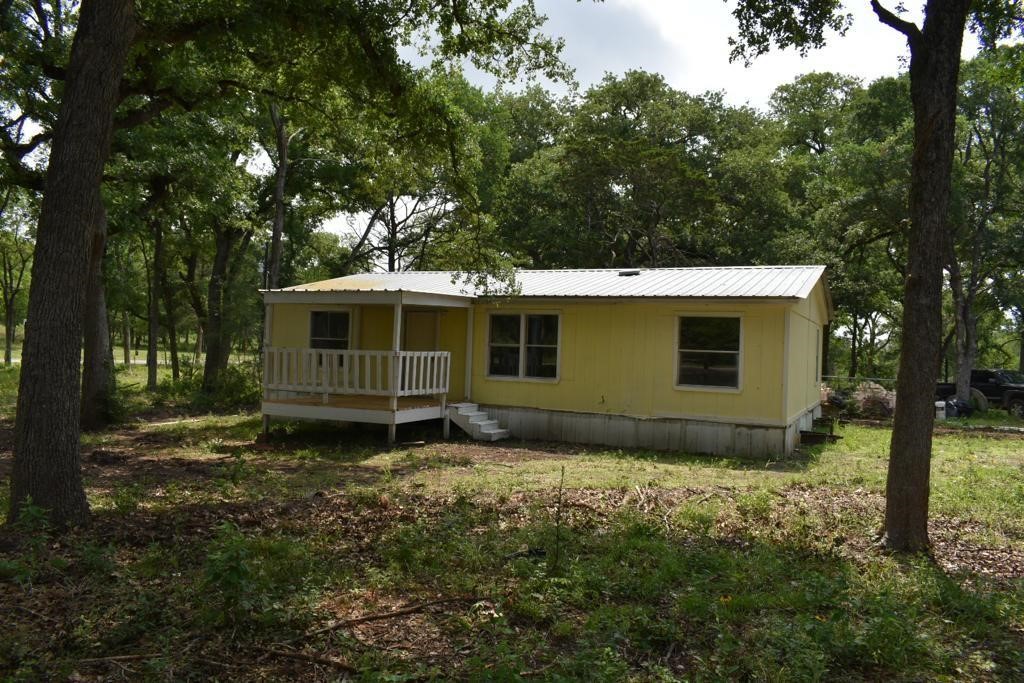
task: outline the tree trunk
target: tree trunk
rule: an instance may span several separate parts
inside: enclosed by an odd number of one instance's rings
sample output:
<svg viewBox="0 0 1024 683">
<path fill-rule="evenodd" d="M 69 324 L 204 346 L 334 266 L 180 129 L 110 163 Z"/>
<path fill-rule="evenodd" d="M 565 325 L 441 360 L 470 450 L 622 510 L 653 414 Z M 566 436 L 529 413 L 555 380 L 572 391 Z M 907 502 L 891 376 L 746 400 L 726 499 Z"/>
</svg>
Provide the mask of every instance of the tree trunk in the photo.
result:
<svg viewBox="0 0 1024 683">
<path fill-rule="evenodd" d="M 897 381 L 897 396 L 888 470 L 883 544 L 894 550 L 914 552 L 928 548 L 928 513 L 931 445 L 934 416 L 934 383 L 939 371 L 941 339 L 942 274 L 950 241 L 948 222 L 958 74 L 969 0 L 927 0 L 923 30 L 909 31 L 911 96 L 914 115 L 914 137 L 909 204 L 911 223 L 908 242 L 908 259 L 904 293 L 903 336 Z"/>
<path fill-rule="evenodd" d="M 162 278 L 160 274 L 164 267 L 163 226 L 159 216 L 153 214 L 150 218 L 150 228 L 154 243 L 154 247 L 148 305 L 147 383 L 147 389 L 154 392 L 157 388 L 158 358 L 158 344 L 160 336 L 160 305 L 162 298 Z"/>
<path fill-rule="evenodd" d="M 5 339 L 4 362 L 6 367 L 11 367 L 13 362 L 13 344 L 16 325 L 15 312 L 9 303 L 5 308 Z"/>
<path fill-rule="evenodd" d="M 206 357 L 204 366 L 203 391 L 213 392 L 221 371 L 226 368 L 230 349 L 223 318 L 224 310 L 223 301 L 232 241 L 229 230 L 217 231 L 214 260 L 212 266 L 206 306 L 207 317 L 205 329 Z"/>
<path fill-rule="evenodd" d="M 287 125 L 276 103 L 271 103 L 270 108 L 270 115 L 275 130 L 277 161 L 273 198 L 274 214 L 269 263 L 269 280 L 268 287 L 275 290 L 279 285 L 279 278 L 282 247 L 282 237 L 285 220 L 286 207 L 285 202 L 285 192 L 289 161 L 288 157 L 290 141 L 287 131 Z"/>
<path fill-rule="evenodd" d="M 849 370 L 848 375 L 851 379 L 857 377 L 859 370 L 858 364 L 859 354 L 858 343 L 860 332 L 858 325 L 858 318 L 855 313 L 852 318 L 851 333 L 851 342 Z"/>
<path fill-rule="evenodd" d="M 1018 365 L 1018 371 L 1024 373 L 1024 323 L 1019 325 L 1018 334 L 1019 342 Z"/>
<path fill-rule="evenodd" d="M 204 348 L 204 326 L 200 324 L 197 328 L 197 333 L 193 356 L 193 367 L 198 367 L 199 359 L 203 352 Z"/>
<path fill-rule="evenodd" d="M 965 288 L 960 265 L 954 257 L 950 264 L 949 270 L 955 320 L 956 384 L 956 398 L 969 403 L 971 394 L 971 373 L 977 356 L 976 321 L 972 314 L 974 297 L 970 287 Z"/>
<path fill-rule="evenodd" d="M 104 165 L 109 155 L 114 113 L 120 96 L 119 90 L 135 28 L 133 0 L 83 0 L 66 76 L 60 110 L 54 129 L 37 234 L 28 306 L 29 327 L 25 336 L 16 415 L 9 523 L 16 522 L 26 501 L 46 509 L 51 523 L 58 528 L 87 522 L 89 509 L 82 482 L 79 451 L 80 383 L 84 296 L 93 223 L 101 208 L 100 189 Z"/>
<path fill-rule="evenodd" d="M 165 269 L 160 273 L 161 283 L 161 290 L 163 295 L 168 343 L 173 381 L 177 382 L 180 377 L 180 368 L 178 348 L 176 311 L 175 310 L 173 294 L 167 281 Z"/>
<path fill-rule="evenodd" d="M 86 307 L 84 317 L 82 397 L 80 417 L 82 430 L 90 431 L 99 430 L 109 425 L 113 420 L 114 399 L 116 388 L 106 302 L 103 268 L 107 229 L 105 212 L 101 205 L 95 226 L 90 255 L 88 278 L 86 286 Z"/>
<path fill-rule="evenodd" d="M 1018 371 L 1024 373 L 1024 307 L 1015 307 L 1012 308 L 1012 317 L 1015 323 L 1016 330 L 1016 334 L 1018 341 Z"/>
<path fill-rule="evenodd" d="M 131 333 L 130 314 L 126 309 L 122 314 L 122 335 L 123 357 L 123 362 L 125 367 L 130 367 L 132 362 L 131 355 Z"/>
</svg>

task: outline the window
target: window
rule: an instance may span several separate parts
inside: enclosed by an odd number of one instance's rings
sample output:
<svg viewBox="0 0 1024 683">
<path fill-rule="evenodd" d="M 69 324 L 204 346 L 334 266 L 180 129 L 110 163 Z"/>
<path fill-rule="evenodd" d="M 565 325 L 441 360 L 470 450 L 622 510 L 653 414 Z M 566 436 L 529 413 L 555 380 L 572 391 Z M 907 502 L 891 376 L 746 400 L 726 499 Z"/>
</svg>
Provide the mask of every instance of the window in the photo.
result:
<svg viewBox="0 0 1024 683">
<path fill-rule="evenodd" d="M 490 319 L 488 375 L 495 377 L 516 377 L 540 379 L 555 379 L 558 375 L 559 318 L 558 314 L 491 314 Z"/>
<path fill-rule="evenodd" d="M 310 348 L 319 349 L 349 349 L 349 313 L 345 311 L 312 311 L 311 317 Z"/>
<path fill-rule="evenodd" d="M 682 316 L 679 321 L 678 364 L 677 385 L 739 388 L 740 317 L 730 317 Z"/>
<path fill-rule="evenodd" d="M 490 350 L 489 375 L 519 377 L 521 346 L 521 315 L 491 315 L 490 320 Z"/>
</svg>

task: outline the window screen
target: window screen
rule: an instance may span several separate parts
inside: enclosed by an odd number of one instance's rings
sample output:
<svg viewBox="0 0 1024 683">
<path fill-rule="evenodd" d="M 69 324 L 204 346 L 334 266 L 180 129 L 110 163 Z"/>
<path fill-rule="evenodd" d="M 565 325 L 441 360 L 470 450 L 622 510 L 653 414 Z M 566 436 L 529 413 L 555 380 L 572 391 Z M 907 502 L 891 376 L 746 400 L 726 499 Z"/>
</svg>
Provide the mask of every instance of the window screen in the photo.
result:
<svg viewBox="0 0 1024 683">
<path fill-rule="evenodd" d="M 677 385 L 688 385 L 739 388 L 740 319 L 736 317 L 723 317 L 685 316 L 680 318 L 679 326 L 678 370 Z"/>
<path fill-rule="evenodd" d="M 559 320 L 557 315 L 526 315 L 526 359 L 525 376 L 537 378 L 557 378 L 558 340 L 558 328 Z"/>
<path fill-rule="evenodd" d="M 311 317 L 310 348 L 331 349 L 349 349 L 349 313 L 345 311 L 313 311 Z"/>
<path fill-rule="evenodd" d="M 490 316 L 489 358 L 488 367 L 490 376 L 552 379 L 558 376 L 559 315 L 555 314 L 495 314 Z"/>
<path fill-rule="evenodd" d="M 520 315 L 491 315 L 490 320 L 490 346 L 489 375 L 519 377 L 521 329 Z"/>
</svg>

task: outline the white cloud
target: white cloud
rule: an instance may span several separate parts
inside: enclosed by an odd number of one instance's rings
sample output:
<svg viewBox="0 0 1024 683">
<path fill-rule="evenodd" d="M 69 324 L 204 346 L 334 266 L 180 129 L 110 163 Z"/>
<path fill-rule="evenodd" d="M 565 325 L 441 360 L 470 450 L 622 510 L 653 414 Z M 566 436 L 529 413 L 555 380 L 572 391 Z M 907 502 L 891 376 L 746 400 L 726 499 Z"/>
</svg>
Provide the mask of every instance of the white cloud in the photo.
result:
<svg viewBox="0 0 1024 683">
<path fill-rule="evenodd" d="M 605 71 L 619 74 L 634 67 L 663 74 L 672 86 L 691 93 L 722 89 L 729 103 L 764 106 L 774 88 L 810 71 L 834 71 L 859 77 L 866 82 L 885 75 L 893 75 L 904 69 L 908 51 L 903 36 L 879 23 L 866 0 L 853 0 L 846 4 L 855 21 L 845 36 L 834 35 L 825 47 L 803 58 L 794 50 L 774 51 L 757 59 L 751 67 L 729 62 L 729 37 L 735 34 L 736 23 L 730 12 L 732 5 L 718 0 L 608 0 L 602 3 L 538 0 L 538 8 L 550 17 L 546 31 L 565 38 L 565 60 L 575 68 L 582 88 L 597 82 Z M 974 54 L 975 40 L 967 38 L 964 56 Z"/>
</svg>

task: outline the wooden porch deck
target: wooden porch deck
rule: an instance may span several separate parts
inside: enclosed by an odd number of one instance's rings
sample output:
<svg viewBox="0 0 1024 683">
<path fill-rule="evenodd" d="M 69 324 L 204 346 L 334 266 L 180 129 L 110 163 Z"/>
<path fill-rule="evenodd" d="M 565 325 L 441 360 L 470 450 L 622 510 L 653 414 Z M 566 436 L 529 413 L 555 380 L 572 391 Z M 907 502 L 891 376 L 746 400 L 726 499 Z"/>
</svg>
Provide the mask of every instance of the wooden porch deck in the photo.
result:
<svg viewBox="0 0 1024 683">
<path fill-rule="evenodd" d="M 411 422 L 445 418 L 445 406 L 440 398 L 432 396 L 407 396 L 397 397 L 397 409 L 393 411 L 390 403 L 393 397 L 376 395 L 348 394 L 313 395 L 263 398 L 262 410 L 265 420 L 272 417 L 395 425 Z"/>
<path fill-rule="evenodd" d="M 269 420 L 273 417 L 384 424 L 389 425 L 388 441 L 394 442 L 396 424 L 443 418 L 446 438 L 449 428 L 446 406 L 450 369 L 450 353 L 446 351 L 397 351 L 398 337 L 395 351 L 266 347 L 264 351 L 264 396 L 262 404 L 265 432 L 269 427 Z"/>
<path fill-rule="evenodd" d="M 326 402 L 323 396 L 319 395 L 283 398 L 264 399 L 264 403 L 274 403 L 301 406 L 312 406 L 351 409 L 386 411 L 390 411 L 390 397 L 377 395 L 350 395 L 328 394 Z M 440 409 L 441 401 L 437 398 L 429 396 L 405 396 L 397 398 L 398 411 L 427 408 L 435 408 Z"/>
</svg>

